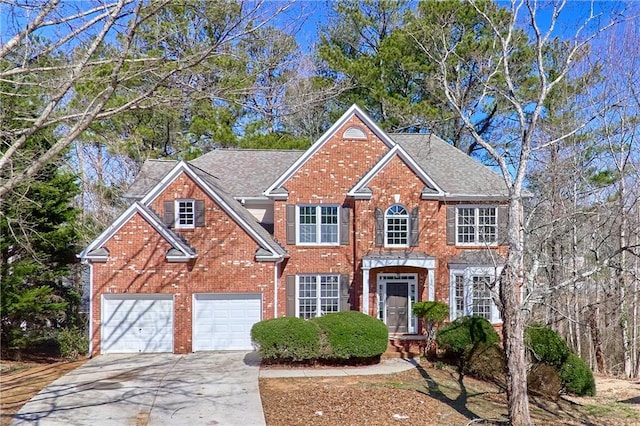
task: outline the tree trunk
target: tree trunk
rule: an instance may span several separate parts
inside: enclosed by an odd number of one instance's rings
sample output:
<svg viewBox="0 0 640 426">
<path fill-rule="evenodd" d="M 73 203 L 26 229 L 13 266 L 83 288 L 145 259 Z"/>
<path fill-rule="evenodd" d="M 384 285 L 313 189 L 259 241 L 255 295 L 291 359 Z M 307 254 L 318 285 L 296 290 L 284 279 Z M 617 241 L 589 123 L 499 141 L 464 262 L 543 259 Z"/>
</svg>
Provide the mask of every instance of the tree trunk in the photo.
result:
<svg viewBox="0 0 640 426">
<path fill-rule="evenodd" d="M 597 372 L 601 374 L 606 374 L 606 367 L 605 360 L 603 352 L 602 343 L 599 330 L 597 318 L 597 310 L 594 306 L 589 311 L 588 317 L 588 321 L 590 328 L 593 347 L 595 354 L 596 363 L 597 367 Z"/>
<path fill-rule="evenodd" d="M 522 223 L 522 202 L 520 198 L 512 197 L 509 204 L 508 237 L 509 248 L 508 259 L 502 274 L 499 293 L 503 320 L 503 337 L 507 366 L 506 378 L 509 419 L 512 426 L 531 425 L 527 387 L 527 364 L 525 355 L 524 332 L 524 320 L 521 308 L 520 292 L 524 283 L 524 243 Z"/>
</svg>

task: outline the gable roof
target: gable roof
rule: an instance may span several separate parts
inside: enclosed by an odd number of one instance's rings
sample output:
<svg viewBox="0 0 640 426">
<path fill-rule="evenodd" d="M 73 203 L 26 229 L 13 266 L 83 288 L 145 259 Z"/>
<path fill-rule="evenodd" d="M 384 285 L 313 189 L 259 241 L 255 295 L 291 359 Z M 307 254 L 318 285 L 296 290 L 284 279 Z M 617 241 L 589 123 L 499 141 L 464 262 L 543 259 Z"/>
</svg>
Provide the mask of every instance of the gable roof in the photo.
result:
<svg viewBox="0 0 640 426">
<path fill-rule="evenodd" d="M 425 172 L 403 148 L 399 145 L 395 145 L 392 149 L 379 160 L 352 188 L 346 195 L 358 197 L 370 198 L 372 194 L 370 190 L 366 186 L 393 158 L 398 157 L 425 183 L 426 187 L 422 192 L 439 196 L 444 196 L 444 192 Z"/>
<path fill-rule="evenodd" d="M 165 160 L 151 159 L 144 162 L 133 183 L 129 187 L 123 196 L 124 198 L 141 199 L 152 188 L 160 182 L 165 175 L 178 163 L 174 160 Z"/>
<path fill-rule="evenodd" d="M 356 105 L 354 104 L 306 151 L 264 191 L 264 195 L 269 196 L 276 196 L 283 195 L 281 189 L 284 183 L 302 167 L 352 116 L 356 116 L 386 145 L 391 148 L 396 144 L 386 133 L 382 131 L 370 117 Z"/>
<path fill-rule="evenodd" d="M 250 198 L 263 197 L 263 192 L 266 187 L 273 182 L 305 152 L 298 150 L 220 149 L 216 149 L 188 162 L 211 175 L 226 192 L 237 198 Z M 140 171 L 124 196 L 126 198 L 141 199 L 179 162 L 174 160 L 159 160 L 151 159 L 144 162 Z"/>
<path fill-rule="evenodd" d="M 162 178 L 141 200 L 141 204 L 150 204 L 154 200 L 163 192 L 164 188 L 172 182 L 182 173 L 184 173 L 200 186 L 202 190 L 222 208 L 239 225 L 257 242 L 260 248 L 265 250 L 270 254 L 269 256 L 259 255 L 259 260 L 276 260 L 288 256 L 286 250 L 271 237 L 268 233 L 244 207 L 237 201 L 220 187 L 215 177 L 200 169 L 181 160 L 175 165 L 173 169 Z"/>
<path fill-rule="evenodd" d="M 438 137 L 430 134 L 390 134 L 391 138 L 406 150 L 409 154 L 446 194 L 446 199 L 461 200 L 487 199 L 504 200 L 508 197 L 508 188 L 503 178 L 497 173 Z"/>
<path fill-rule="evenodd" d="M 123 213 L 104 231 L 87 246 L 78 256 L 81 260 L 90 260 L 106 261 L 109 254 L 108 250 L 102 246 L 110 239 L 136 214 L 140 214 L 172 247 L 165 255 L 172 260 L 189 260 L 197 257 L 195 250 L 191 247 L 177 234 L 165 226 L 160 219 L 150 208 L 139 202 L 135 202 Z"/>
<path fill-rule="evenodd" d="M 223 187 L 225 191 L 237 198 L 244 197 L 260 197 L 267 186 L 273 182 L 299 158 L 303 155 L 305 151 L 295 150 L 275 150 L 217 149 L 189 162 L 193 165 L 217 178 L 219 185 Z"/>
</svg>

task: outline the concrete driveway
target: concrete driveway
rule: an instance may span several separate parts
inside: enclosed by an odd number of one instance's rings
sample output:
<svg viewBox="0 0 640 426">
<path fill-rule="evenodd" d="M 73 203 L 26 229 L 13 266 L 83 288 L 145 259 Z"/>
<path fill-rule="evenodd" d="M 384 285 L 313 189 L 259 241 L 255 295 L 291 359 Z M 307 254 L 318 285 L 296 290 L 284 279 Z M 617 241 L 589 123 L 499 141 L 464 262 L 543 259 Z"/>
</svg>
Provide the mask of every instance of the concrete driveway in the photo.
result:
<svg viewBox="0 0 640 426">
<path fill-rule="evenodd" d="M 103 355 L 95 358 L 49 385 L 26 404 L 15 417 L 14 425 L 30 424 L 47 425 L 219 425 L 265 425 L 264 416 L 258 386 L 259 358 L 254 353 L 240 352 L 203 352 L 187 355 L 160 354 L 138 355 Z"/>
</svg>

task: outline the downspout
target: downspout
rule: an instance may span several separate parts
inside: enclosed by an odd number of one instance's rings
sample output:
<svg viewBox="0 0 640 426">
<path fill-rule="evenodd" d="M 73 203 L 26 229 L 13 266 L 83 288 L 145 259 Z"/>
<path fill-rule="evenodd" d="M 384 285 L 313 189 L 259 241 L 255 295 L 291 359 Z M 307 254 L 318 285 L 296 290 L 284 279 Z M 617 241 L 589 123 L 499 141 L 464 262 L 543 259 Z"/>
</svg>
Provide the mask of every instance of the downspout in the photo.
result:
<svg viewBox="0 0 640 426">
<path fill-rule="evenodd" d="M 279 265 L 284 261 L 284 257 L 282 257 L 277 261 L 275 262 L 274 267 L 274 318 L 278 318 L 278 273 Z"/>
<path fill-rule="evenodd" d="M 90 260 L 88 263 L 89 269 L 89 293 L 90 291 L 89 298 L 89 325 L 88 329 L 89 335 L 89 351 L 88 355 L 91 359 L 93 352 L 93 304 L 94 300 L 93 289 L 93 264 Z"/>
</svg>

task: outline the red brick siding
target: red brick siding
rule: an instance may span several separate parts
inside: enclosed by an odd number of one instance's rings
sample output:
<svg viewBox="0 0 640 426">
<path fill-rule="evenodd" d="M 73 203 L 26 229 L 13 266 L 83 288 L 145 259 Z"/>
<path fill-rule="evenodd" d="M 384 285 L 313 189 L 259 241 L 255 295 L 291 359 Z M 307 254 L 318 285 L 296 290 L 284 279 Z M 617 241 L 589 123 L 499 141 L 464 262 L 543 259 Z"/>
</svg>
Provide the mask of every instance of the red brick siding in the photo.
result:
<svg viewBox="0 0 640 426">
<path fill-rule="evenodd" d="M 150 205 L 161 217 L 164 199 L 188 198 L 205 200 L 205 216 L 206 226 L 180 232 L 196 250 L 198 258 L 189 263 L 167 263 L 165 255 L 170 246 L 140 215 L 134 215 L 104 246 L 111 252 L 107 263 L 94 263 L 93 278 L 93 336 L 94 354 L 100 353 L 100 324 L 101 294 L 116 293 L 159 293 L 174 294 L 174 353 L 187 353 L 192 351 L 192 301 L 194 293 L 262 293 L 262 319 L 273 318 L 273 292 L 274 264 L 270 262 L 256 262 L 253 257 L 258 243 L 212 200 L 187 176 L 182 174 Z"/>
</svg>

